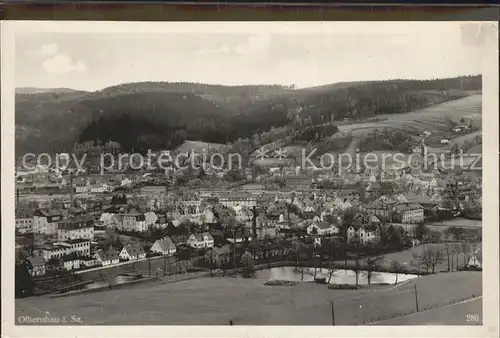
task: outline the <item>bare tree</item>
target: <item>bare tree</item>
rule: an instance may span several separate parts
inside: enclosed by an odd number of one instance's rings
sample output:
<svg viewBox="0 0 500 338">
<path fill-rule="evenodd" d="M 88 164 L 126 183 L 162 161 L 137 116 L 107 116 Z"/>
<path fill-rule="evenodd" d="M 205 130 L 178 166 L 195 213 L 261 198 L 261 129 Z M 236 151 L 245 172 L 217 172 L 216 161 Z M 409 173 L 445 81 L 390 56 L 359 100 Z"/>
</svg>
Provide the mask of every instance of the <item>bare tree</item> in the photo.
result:
<svg viewBox="0 0 500 338">
<path fill-rule="evenodd" d="M 452 248 L 450 243 L 446 242 L 445 243 L 445 247 L 447 262 L 447 270 L 448 272 L 452 271 L 450 269 L 452 268 L 451 265 L 453 258 L 454 257 L 450 257 L 452 254 Z"/>
<path fill-rule="evenodd" d="M 417 269 L 417 276 L 420 276 L 421 268 L 424 263 L 424 254 L 413 253 L 412 256 L 413 258 L 411 264 L 413 266 Z"/>
<path fill-rule="evenodd" d="M 359 252 L 357 251 L 354 258 L 355 258 L 355 263 L 353 271 L 354 271 L 356 280 L 356 285 L 359 285 L 359 277 L 361 270 L 361 264 Z"/>
<path fill-rule="evenodd" d="M 431 268 L 432 269 L 432 273 L 435 273 L 435 269 L 436 267 L 439 263 L 444 261 L 444 258 L 443 251 L 438 248 L 433 248 L 426 251 L 424 257 L 424 264 L 425 264 L 427 268 Z"/>
<path fill-rule="evenodd" d="M 296 265 L 295 269 L 301 273 L 301 281 L 303 280 L 304 276 L 304 268 L 300 266 L 300 250 L 301 246 L 300 242 L 297 241 L 292 244 L 294 244 L 294 248 L 296 255 Z"/>
<path fill-rule="evenodd" d="M 368 256 L 366 259 L 366 268 L 367 266 L 366 272 L 367 280 L 368 284 L 372 284 L 371 283 L 372 274 L 376 266 L 377 262 L 381 260 L 382 258 L 382 256 Z"/>
<path fill-rule="evenodd" d="M 328 274 L 328 283 L 330 283 L 332 277 L 336 271 L 336 269 L 333 261 L 330 261 L 327 274 Z"/>
<path fill-rule="evenodd" d="M 461 247 L 459 243 L 454 243 L 452 247 L 452 251 L 454 252 L 455 256 L 455 270 L 458 271 L 459 269 L 459 256 L 461 252 Z"/>
<path fill-rule="evenodd" d="M 393 273 L 395 273 L 396 277 L 394 285 L 398 283 L 398 277 L 399 273 L 401 270 L 401 265 L 398 261 L 394 260 L 391 263 L 390 268 Z"/>
<path fill-rule="evenodd" d="M 463 259 L 464 267 L 466 266 L 468 261 L 470 257 L 469 258 L 470 252 L 470 248 L 468 243 L 464 241 L 464 242 L 461 243 L 461 251 L 463 254 Z"/>
</svg>

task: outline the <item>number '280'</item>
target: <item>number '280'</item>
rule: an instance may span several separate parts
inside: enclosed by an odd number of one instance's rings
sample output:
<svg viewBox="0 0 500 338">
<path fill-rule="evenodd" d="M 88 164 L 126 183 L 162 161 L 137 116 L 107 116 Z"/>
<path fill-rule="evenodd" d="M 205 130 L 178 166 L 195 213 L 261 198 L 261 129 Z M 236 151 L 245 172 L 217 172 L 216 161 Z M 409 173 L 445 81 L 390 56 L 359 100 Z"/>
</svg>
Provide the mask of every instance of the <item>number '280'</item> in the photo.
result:
<svg viewBox="0 0 500 338">
<path fill-rule="evenodd" d="M 480 321 L 480 319 L 479 315 L 475 314 L 467 314 L 466 317 L 466 321 L 469 322 L 476 322 Z"/>
</svg>

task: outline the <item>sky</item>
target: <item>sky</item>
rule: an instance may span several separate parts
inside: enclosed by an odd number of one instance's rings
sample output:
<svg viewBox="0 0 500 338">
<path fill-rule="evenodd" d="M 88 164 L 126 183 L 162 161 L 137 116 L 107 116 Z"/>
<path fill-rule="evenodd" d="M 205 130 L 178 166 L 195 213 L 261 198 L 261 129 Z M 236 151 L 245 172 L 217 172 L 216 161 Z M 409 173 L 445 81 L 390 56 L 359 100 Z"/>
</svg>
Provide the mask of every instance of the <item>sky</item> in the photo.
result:
<svg viewBox="0 0 500 338">
<path fill-rule="evenodd" d="M 422 79 L 481 74 L 481 49 L 474 44 L 464 43 L 463 32 L 458 22 L 454 27 L 451 22 L 446 29 L 394 29 L 392 33 L 369 31 L 351 33 L 347 30 L 337 31 L 331 29 L 326 32 L 267 32 L 263 30 L 252 32 L 215 33 L 190 31 L 181 32 L 132 32 L 128 33 L 110 32 L 20 32 L 15 35 L 15 73 L 16 87 L 58 88 L 62 87 L 94 91 L 121 83 L 147 81 L 196 82 L 229 85 L 254 84 L 272 84 L 295 85 L 299 88 L 348 81 L 363 81 L 401 78 Z"/>
</svg>

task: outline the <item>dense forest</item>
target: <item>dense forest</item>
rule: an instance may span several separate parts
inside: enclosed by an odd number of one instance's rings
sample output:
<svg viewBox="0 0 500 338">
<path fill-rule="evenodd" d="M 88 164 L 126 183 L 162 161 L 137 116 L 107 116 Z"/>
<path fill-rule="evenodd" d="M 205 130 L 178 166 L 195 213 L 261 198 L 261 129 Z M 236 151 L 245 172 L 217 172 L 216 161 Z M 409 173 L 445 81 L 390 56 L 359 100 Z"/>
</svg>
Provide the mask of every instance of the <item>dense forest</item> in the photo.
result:
<svg viewBox="0 0 500 338">
<path fill-rule="evenodd" d="M 99 139 L 104 141 L 111 140 L 119 142 L 126 151 L 154 148 L 174 148 L 186 140 L 196 140 L 214 143 L 226 143 L 244 139 L 250 140 L 253 145 L 275 140 L 275 135 L 282 137 L 296 137 L 297 141 L 315 142 L 331 134 L 332 130 L 320 133 L 305 131 L 312 126 L 338 123 L 336 121 L 364 119 L 387 113 L 397 114 L 427 107 L 431 105 L 465 96 L 468 91 L 481 91 L 481 76 L 420 81 L 410 80 L 396 80 L 373 82 L 351 82 L 297 90 L 289 86 L 228 86 L 182 83 L 150 82 L 126 84 L 107 88 L 93 93 L 70 91 L 16 95 L 16 153 L 69 150 L 77 142 Z M 269 133 L 273 129 L 277 133 Z"/>
</svg>

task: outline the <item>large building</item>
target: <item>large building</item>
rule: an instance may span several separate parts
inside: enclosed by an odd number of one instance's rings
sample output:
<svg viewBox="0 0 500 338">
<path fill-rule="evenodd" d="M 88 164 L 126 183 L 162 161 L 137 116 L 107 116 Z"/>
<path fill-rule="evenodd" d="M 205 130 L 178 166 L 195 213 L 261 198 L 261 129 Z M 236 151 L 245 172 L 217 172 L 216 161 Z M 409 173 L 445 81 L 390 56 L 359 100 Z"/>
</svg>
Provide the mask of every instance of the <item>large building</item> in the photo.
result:
<svg viewBox="0 0 500 338">
<path fill-rule="evenodd" d="M 419 223 L 424 221 L 424 208 L 420 205 L 416 203 L 402 203 L 394 206 L 394 212 L 395 214 L 393 218 L 403 223 Z"/>
<path fill-rule="evenodd" d="M 306 189 L 310 188 L 311 184 L 311 178 L 308 176 L 296 175 L 290 176 L 285 177 L 285 182 L 286 188 L 294 189 L 295 190 Z"/>
<path fill-rule="evenodd" d="M 223 205 L 227 207 L 233 208 L 236 207 L 246 207 L 251 208 L 257 205 L 257 197 L 253 195 L 249 194 L 234 194 L 229 195 L 224 195 L 219 197 L 219 202 Z"/>
<path fill-rule="evenodd" d="M 62 220 L 63 216 L 60 210 L 56 209 L 39 209 L 34 212 L 32 226 L 34 233 L 41 234 L 53 235 L 57 234 L 58 230 L 58 222 Z"/>
<path fill-rule="evenodd" d="M 64 220 L 59 223 L 57 233 L 58 241 L 65 241 L 79 239 L 93 240 L 94 236 L 94 221 L 90 218 L 85 218 L 81 217 L 83 218 L 79 218 Z"/>
</svg>

